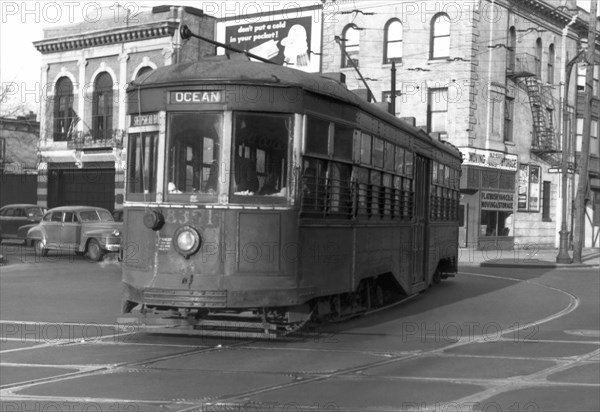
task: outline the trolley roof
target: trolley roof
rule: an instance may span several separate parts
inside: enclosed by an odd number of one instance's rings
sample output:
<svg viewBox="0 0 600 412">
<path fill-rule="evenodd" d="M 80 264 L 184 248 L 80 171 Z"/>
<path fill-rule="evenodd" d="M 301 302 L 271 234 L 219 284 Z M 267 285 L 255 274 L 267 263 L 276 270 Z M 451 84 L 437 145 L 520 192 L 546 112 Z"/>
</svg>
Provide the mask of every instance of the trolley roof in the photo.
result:
<svg viewBox="0 0 600 412">
<path fill-rule="evenodd" d="M 152 88 L 181 86 L 182 84 L 223 85 L 229 84 L 280 87 L 296 87 L 320 95 L 336 99 L 355 106 L 374 116 L 426 141 L 440 149 L 461 158 L 461 154 L 455 146 L 435 140 L 421 129 L 412 126 L 374 105 L 362 99 L 354 93 L 347 89 L 345 85 L 334 79 L 313 73 L 309 73 L 288 67 L 277 65 L 272 65 L 235 58 L 231 60 L 223 56 L 204 58 L 198 61 L 181 63 L 160 67 L 131 82 L 128 92 Z"/>
</svg>

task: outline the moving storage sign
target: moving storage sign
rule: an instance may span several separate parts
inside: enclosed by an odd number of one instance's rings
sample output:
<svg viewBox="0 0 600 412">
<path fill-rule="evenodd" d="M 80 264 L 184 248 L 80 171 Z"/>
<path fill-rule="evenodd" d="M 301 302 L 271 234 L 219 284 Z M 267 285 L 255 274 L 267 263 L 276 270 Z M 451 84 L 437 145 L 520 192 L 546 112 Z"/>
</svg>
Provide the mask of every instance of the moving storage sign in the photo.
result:
<svg viewBox="0 0 600 412">
<path fill-rule="evenodd" d="M 481 209 L 509 211 L 513 211 L 514 207 L 514 194 L 512 193 L 495 192 L 481 191 Z"/>
</svg>

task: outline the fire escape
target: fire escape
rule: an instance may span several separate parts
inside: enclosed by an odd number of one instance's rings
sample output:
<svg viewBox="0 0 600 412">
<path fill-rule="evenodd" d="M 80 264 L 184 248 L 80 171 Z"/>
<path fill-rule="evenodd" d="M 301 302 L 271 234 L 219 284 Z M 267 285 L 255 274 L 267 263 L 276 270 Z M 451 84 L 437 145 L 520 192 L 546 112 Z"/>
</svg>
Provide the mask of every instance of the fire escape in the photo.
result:
<svg viewBox="0 0 600 412">
<path fill-rule="evenodd" d="M 553 120 L 554 106 L 553 98 L 548 88 L 543 86 L 540 76 L 540 62 L 535 56 L 524 53 L 516 55 L 514 67 L 507 69 L 507 76 L 527 92 L 529 99 L 533 122 L 533 137 L 532 141 L 531 152 L 538 157 L 548 163 L 554 166 L 558 165 L 560 162 L 558 138 Z"/>
</svg>

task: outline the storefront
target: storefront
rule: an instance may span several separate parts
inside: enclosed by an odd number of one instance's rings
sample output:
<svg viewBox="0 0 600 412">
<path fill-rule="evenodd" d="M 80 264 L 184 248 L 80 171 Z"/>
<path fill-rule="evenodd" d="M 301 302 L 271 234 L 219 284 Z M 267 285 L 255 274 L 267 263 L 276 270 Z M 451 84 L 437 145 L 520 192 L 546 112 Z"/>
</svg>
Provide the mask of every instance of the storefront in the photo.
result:
<svg viewBox="0 0 600 412">
<path fill-rule="evenodd" d="M 460 224 L 460 237 L 459 241 L 461 247 L 475 247 L 479 249 L 512 249 L 514 245 L 514 218 L 517 205 L 516 188 L 516 183 L 518 160 L 516 155 L 494 151 L 471 148 L 459 148 L 463 154 L 463 161 L 461 181 Z"/>
</svg>

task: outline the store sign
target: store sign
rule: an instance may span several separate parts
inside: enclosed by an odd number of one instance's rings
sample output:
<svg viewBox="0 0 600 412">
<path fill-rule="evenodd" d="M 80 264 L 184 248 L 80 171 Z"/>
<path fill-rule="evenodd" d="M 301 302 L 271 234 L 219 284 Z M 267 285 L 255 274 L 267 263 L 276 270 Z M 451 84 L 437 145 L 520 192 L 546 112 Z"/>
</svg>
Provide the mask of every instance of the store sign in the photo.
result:
<svg viewBox="0 0 600 412">
<path fill-rule="evenodd" d="M 459 148 L 463 156 L 463 165 L 470 165 L 482 167 L 495 168 L 504 170 L 517 171 L 518 157 L 519 156 L 502 152 L 465 147 Z"/>
<path fill-rule="evenodd" d="M 136 127 L 138 126 L 142 126 L 159 125 L 159 118 L 158 113 L 151 113 L 149 114 L 145 114 L 131 115 L 130 120 L 130 126 Z"/>
<path fill-rule="evenodd" d="M 321 15 L 321 8 L 315 7 L 293 9 L 287 6 L 281 12 L 271 11 L 255 14 L 251 16 L 240 15 L 233 19 L 224 18 L 217 23 L 217 40 L 233 47 L 247 52 L 276 64 L 288 66 L 306 72 L 319 72 L 321 62 L 320 57 L 322 32 Z M 226 50 L 219 48 L 218 53 L 223 54 Z"/>
<path fill-rule="evenodd" d="M 523 211 L 538 212 L 540 209 L 540 196 L 541 174 L 541 170 L 540 166 L 535 165 L 519 164 L 518 183 L 518 200 L 517 207 L 519 211 Z"/>
<path fill-rule="evenodd" d="M 170 93 L 170 103 L 181 104 L 206 103 L 218 103 L 222 102 L 222 95 L 221 91 L 176 91 Z"/>
<path fill-rule="evenodd" d="M 509 211 L 513 211 L 514 207 L 514 193 L 493 192 L 481 191 L 481 209 L 496 210 Z"/>
</svg>

